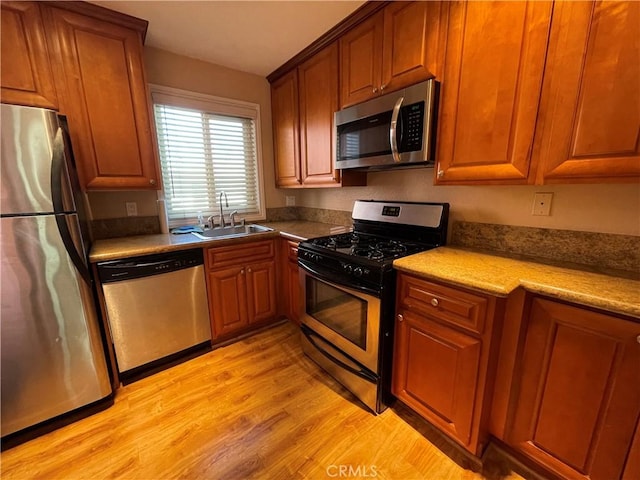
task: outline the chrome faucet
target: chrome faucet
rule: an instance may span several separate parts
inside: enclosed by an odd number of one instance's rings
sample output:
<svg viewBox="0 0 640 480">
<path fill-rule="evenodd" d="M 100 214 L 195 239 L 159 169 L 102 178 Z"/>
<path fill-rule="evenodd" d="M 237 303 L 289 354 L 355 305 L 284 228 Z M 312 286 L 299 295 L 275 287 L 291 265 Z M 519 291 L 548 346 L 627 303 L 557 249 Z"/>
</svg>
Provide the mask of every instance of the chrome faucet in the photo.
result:
<svg viewBox="0 0 640 480">
<path fill-rule="evenodd" d="M 219 201 L 220 205 L 219 209 L 220 221 L 220 226 L 222 227 L 226 227 L 225 223 L 223 211 L 222 199 L 223 195 L 224 195 L 226 207 L 228 208 L 229 207 L 228 200 L 226 193 L 227 192 L 221 191 L 219 197 Z"/>
</svg>

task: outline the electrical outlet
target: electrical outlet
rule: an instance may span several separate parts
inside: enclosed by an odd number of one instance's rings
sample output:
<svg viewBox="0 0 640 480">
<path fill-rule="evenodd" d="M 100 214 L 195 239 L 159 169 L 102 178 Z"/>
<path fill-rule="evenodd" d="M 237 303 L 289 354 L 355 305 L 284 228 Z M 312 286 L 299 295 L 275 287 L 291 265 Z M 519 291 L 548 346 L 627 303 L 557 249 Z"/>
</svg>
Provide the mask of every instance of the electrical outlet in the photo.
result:
<svg viewBox="0 0 640 480">
<path fill-rule="evenodd" d="M 295 206 L 295 196 L 286 196 L 285 198 L 286 206 Z"/>
<path fill-rule="evenodd" d="M 127 202 L 125 203 L 126 207 L 127 216 L 136 216 L 138 215 L 137 208 L 137 203 L 135 202 Z"/>
<path fill-rule="evenodd" d="M 537 216 L 549 216 L 552 202 L 553 193 L 535 193 L 534 198 L 532 210 L 532 215 Z"/>
</svg>

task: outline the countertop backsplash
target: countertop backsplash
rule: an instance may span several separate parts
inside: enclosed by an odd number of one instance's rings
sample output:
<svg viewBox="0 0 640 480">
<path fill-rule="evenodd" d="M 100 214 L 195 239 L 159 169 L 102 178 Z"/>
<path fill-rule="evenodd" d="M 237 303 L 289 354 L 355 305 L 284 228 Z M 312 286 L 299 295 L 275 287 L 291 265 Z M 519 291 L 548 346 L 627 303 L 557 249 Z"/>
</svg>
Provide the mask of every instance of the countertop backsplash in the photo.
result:
<svg viewBox="0 0 640 480">
<path fill-rule="evenodd" d="M 521 256 L 525 258 L 548 263 L 565 265 L 572 264 L 591 267 L 604 273 L 627 274 L 634 278 L 640 278 L 640 237 L 637 236 L 527 227 L 467 222 L 453 222 L 449 245 L 509 256 Z"/>
<path fill-rule="evenodd" d="M 615 273 L 626 272 L 633 277 L 640 277 L 640 237 L 636 236 L 541 228 L 456 221 L 450 225 L 449 245 L 483 251 L 508 256 L 518 256 L 562 265 L 572 264 L 585 266 L 606 272 L 611 271 Z M 160 233 L 160 222 L 157 216 L 138 216 L 95 220 L 91 222 L 92 236 L 93 240 Z M 293 207 L 267 208 L 267 222 L 295 221 L 299 220 L 346 226 L 352 226 L 351 212 L 297 206 Z"/>
</svg>

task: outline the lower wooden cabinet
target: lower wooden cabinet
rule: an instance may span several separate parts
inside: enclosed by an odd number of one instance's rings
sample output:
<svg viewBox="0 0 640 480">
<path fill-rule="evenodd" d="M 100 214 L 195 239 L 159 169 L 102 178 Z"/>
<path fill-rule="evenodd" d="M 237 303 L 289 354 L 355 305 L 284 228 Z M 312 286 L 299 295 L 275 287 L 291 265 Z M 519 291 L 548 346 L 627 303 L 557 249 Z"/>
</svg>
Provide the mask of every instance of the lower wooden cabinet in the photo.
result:
<svg viewBox="0 0 640 480">
<path fill-rule="evenodd" d="M 276 288 L 276 265 L 274 240 L 268 240 L 228 246 L 208 248 L 206 253 L 207 259 L 206 271 L 210 314 L 214 340 L 225 339 L 250 328 L 275 320 L 277 313 Z"/>
<path fill-rule="evenodd" d="M 492 340 L 497 331 L 495 319 L 502 302 L 497 298 L 426 281 L 401 273 L 398 277 L 397 309 L 392 387 L 392 392 L 395 396 L 472 453 L 479 455 L 486 444 L 488 433 L 485 425 L 487 417 L 485 404 L 491 391 L 491 379 L 497 351 L 497 342 Z"/>
<path fill-rule="evenodd" d="M 634 456 L 638 458 L 638 445 L 632 448 L 634 434 L 640 413 L 640 323 L 538 297 L 531 299 L 528 315 L 524 318 L 524 343 L 517 356 L 521 359 L 511 385 L 520 387 L 513 393 L 511 426 L 507 429 L 506 440 L 508 444 L 527 457 L 563 478 L 602 480 L 626 478 L 638 471 L 638 466 L 632 465 Z"/>
<path fill-rule="evenodd" d="M 283 273 L 282 277 L 283 281 L 284 312 L 288 319 L 299 325 L 300 290 L 297 258 L 298 242 L 291 241 L 286 239 L 282 239 L 283 256 Z"/>
</svg>

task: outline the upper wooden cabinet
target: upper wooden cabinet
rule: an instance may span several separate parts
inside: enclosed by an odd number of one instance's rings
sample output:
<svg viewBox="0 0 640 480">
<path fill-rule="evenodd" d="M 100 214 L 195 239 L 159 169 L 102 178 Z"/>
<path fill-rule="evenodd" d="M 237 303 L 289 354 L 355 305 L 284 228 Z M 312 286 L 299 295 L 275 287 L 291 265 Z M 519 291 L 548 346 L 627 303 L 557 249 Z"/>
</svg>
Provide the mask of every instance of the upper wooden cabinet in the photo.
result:
<svg viewBox="0 0 640 480">
<path fill-rule="evenodd" d="M 302 187 L 302 180 L 300 168 L 299 145 L 298 75 L 296 68 L 276 81 L 271 86 L 271 95 L 276 183 L 276 187 Z"/>
<path fill-rule="evenodd" d="M 75 2 L 66 2 L 54 5 L 42 4 L 49 45 L 52 54 L 55 80 L 60 97 L 61 112 L 67 115 L 75 155 L 82 184 L 88 189 L 159 189 L 154 129 L 142 59 L 143 37 L 148 22 L 102 10 L 88 13 L 85 4 L 80 4 L 81 11 L 73 11 Z"/>
<path fill-rule="evenodd" d="M 436 184 L 501 184 L 637 181 L 640 176 L 640 88 L 640 45 L 636 28 L 640 23 L 640 4 L 636 2 L 556 2 L 485 2 L 451 3 L 439 126 Z"/>
<path fill-rule="evenodd" d="M 640 173 L 640 38 L 638 29 L 640 25 L 640 3 L 631 1 L 615 2 L 557 2 L 554 9 L 540 119 L 540 140 L 534 155 L 539 165 L 537 183 L 613 181 L 637 181 Z"/>
<path fill-rule="evenodd" d="M 340 80 L 341 108 L 348 106 L 438 75 L 444 40 L 445 25 L 442 15 L 447 2 L 435 2 L 392 2 L 379 12 L 348 31 L 340 39 L 341 76 Z"/>
<path fill-rule="evenodd" d="M 520 362 L 513 379 L 512 418 L 506 441 L 524 455 L 552 471 L 561 478 L 604 480 L 619 478 L 638 470 L 632 463 L 637 456 L 638 445 L 633 445 L 637 419 L 640 414 L 640 355 L 640 323 L 537 297 L 532 300 L 525 320 L 523 345 L 516 355 Z"/>
<path fill-rule="evenodd" d="M 448 35 L 444 71 L 441 89 L 441 106 L 437 150 L 437 184 L 486 183 L 496 182 L 527 183 L 544 69 L 545 58 L 551 20 L 551 2 L 530 1 L 525 2 L 454 2 L 450 4 Z"/>
<path fill-rule="evenodd" d="M 4 1 L 0 4 L 1 12 L 0 42 L 2 63 L 1 88 L 1 102 L 6 103 L 54 109 L 58 109 L 58 99 L 53 79 L 41 13 L 37 2 Z"/>
<path fill-rule="evenodd" d="M 276 186 L 285 188 L 297 187 L 334 187 L 366 184 L 366 174 L 361 172 L 341 172 L 334 169 L 335 149 L 334 113 L 338 108 L 338 45 L 333 43 L 273 83 L 271 87 L 275 162 L 276 166 Z"/>
<path fill-rule="evenodd" d="M 299 91 L 300 135 L 300 152 L 302 183 L 309 186 L 339 184 L 340 180 L 340 172 L 334 168 L 335 154 L 335 145 L 334 112 L 338 110 L 338 45 L 334 43 L 301 65 L 298 69 Z"/>
</svg>

